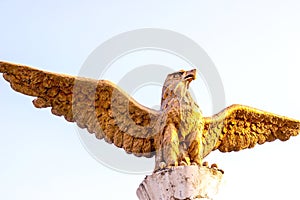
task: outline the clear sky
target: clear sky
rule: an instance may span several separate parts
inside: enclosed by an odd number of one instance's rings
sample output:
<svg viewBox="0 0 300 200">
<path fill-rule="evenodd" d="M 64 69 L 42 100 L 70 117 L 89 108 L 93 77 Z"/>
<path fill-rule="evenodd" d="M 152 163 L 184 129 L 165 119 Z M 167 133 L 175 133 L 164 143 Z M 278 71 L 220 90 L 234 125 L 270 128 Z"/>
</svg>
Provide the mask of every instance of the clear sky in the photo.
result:
<svg viewBox="0 0 300 200">
<path fill-rule="evenodd" d="M 227 106 L 238 103 L 247 105 L 294 118 L 300 119 L 299 89 L 300 43 L 300 1 L 274 1 L 269 0 L 239 1 L 191 1 L 184 3 L 180 1 L 78 1 L 33 1 L 0 0 L 0 59 L 29 65 L 50 71 L 77 75 L 84 61 L 93 50 L 103 42 L 120 33 L 141 28 L 159 28 L 172 30 L 185 35 L 201 45 L 214 62 L 222 79 L 225 90 Z M 1 124 L 0 137 L 0 199 L 12 200 L 85 199 L 91 200 L 108 199 L 137 199 L 135 192 L 145 175 L 136 175 L 120 173 L 102 165 L 90 156 L 81 143 L 74 124 L 68 123 L 62 118 L 51 115 L 49 109 L 39 110 L 33 107 L 31 102 L 32 98 L 16 93 L 0 77 L 0 120 Z M 300 170 L 299 154 L 300 148 L 300 136 L 283 143 L 275 142 L 237 153 L 223 154 L 215 151 L 205 159 L 210 163 L 215 162 L 225 171 L 224 184 L 219 199 L 284 199 L 295 200 L 300 198 L 299 190 Z M 209 98 L 198 102 L 206 115 L 210 115 L 208 107 Z M 149 95 L 144 99 L 153 98 L 153 102 L 159 101 L 159 92 L 154 94 L 148 91 L 139 91 Z M 134 63 L 138 57 L 131 56 L 125 61 Z M 115 65 L 111 73 L 118 72 L 121 63 Z M 143 99 L 139 98 L 139 103 L 145 103 Z"/>
</svg>

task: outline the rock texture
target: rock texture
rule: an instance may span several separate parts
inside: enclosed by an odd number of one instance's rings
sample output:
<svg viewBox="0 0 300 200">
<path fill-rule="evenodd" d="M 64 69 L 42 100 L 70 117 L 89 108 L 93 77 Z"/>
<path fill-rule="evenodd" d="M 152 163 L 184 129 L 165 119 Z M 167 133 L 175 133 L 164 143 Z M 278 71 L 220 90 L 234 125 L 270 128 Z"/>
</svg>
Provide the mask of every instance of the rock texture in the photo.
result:
<svg viewBox="0 0 300 200">
<path fill-rule="evenodd" d="M 212 200 L 214 196 L 218 193 L 219 188 L 221 184 L 223 173 L 216 168 L 210 168 L 206 166 L 184 166 L 174 167 L 156 172 L 151 175 L 146 177 L 137 190 L 137 195 L 140 200 L 190 200 L 194 199 L 203 200 Z"/>
</svg>

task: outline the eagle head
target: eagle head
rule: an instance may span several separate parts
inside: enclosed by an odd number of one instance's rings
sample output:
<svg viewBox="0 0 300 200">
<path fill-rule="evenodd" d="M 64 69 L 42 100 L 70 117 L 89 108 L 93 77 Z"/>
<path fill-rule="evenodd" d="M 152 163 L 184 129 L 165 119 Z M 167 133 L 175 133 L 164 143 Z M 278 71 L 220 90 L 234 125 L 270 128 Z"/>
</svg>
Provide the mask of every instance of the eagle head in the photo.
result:
<svg viewBox="0 0 300 200">
<path fill-rule="evenodd" d="M 182 70 L 169 74 L 166 79 L 163 86 L 162 95 L 162 102 L 168 98 L 180 98 L 184 97 L 189 94 L 188 90 L 190 82 L 196 78 L 196 69 L 195 69 L 188 71 Z"/>
</svg>

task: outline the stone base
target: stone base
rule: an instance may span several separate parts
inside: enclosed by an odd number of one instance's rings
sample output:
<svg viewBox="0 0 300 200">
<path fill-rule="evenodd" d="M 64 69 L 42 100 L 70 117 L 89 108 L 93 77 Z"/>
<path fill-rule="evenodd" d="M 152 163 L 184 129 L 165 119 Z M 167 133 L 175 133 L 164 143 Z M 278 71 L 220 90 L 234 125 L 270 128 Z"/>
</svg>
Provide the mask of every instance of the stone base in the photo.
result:
<svg viewBox="0 0 300 200">
<path fill-rule="evenodd" d="M 137 190 L 137 195 L 140 200 L 177 200 L 194 199 L 203 200 L 208 199 L 212 200 L 214 196 L 218 193 L 219 186 L 221 185 L 221 181 L 223 174 L 222 172 L 215 168 L 210 168 L 206 166 L 178 166 L 156 172 L 151 175 L 146 177 Z"/>
</svg>

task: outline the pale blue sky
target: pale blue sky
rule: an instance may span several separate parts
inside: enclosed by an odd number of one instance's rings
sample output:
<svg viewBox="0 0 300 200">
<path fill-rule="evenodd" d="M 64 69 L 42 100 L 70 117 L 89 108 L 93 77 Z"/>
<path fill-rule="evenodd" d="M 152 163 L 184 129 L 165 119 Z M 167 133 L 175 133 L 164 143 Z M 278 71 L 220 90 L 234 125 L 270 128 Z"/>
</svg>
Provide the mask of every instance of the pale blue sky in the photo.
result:
<svg viewBox="0 0 300 200">
<path fill-rule="evenodd" d="M 226 105 L 237 103 L 244 104 L 280 114 L 300 119 L 299 89 L 300 43 L 300 1 L 269 1 L 265 0 L 244 1 L 190 1 L 186 4 L 181 1 L 114 1 L 110 2 L 98 1 L 31 1 L 0 0 L 0 7 L 0 59 L 30 65 L 51 71 L 76 75 L 84 61 L 93 50 L 103 42 L 120 33 L 141 28 L 160 28 L 173 30 L 189 37 L 203 47 L 214 62 L 222 78 L 226 96 Z M 34 108 L 31 102 L 32 98 L 14 93 L 0 77 L 0 119 L 1 123 L 0 140 L 0 199 L 12 200 L 85 199 L 91 200 L 108 199 L 136 199 L 135 191 L 144 176 L 123 174 L 102 166 L 88 154 L 81 144 L 74 125 L 66 122 L 61 118 L 51 115 L 49 109 L 39 110 Z M 207 159 L 210 163 L 215 162 L 225 171 L 225 185 L 219 199 L 299 199 L 298 189 L 300 177 L 299 168 L 300 136 L 284 143 L 276 142 L 238 153 L 226 154 L 214 152 Z M 201 106 L 206 114 L 210 113 L 205 99 Z M 130 58 L 133 63 L 139 58 Z M 120 63 L 115 66 L 116 70 Z"/>
</svg>

